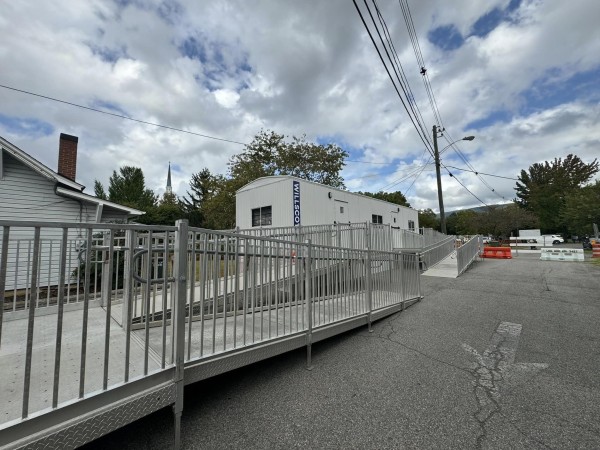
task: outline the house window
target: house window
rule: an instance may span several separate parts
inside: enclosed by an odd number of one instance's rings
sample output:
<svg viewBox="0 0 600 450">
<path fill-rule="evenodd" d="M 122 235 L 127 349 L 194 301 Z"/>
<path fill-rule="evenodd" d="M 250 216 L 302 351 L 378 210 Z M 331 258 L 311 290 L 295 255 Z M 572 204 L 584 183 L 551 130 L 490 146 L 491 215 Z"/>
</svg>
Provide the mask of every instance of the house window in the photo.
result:
<svg viewBox="0 0 600 450">
<path fill-rule="evenodd" d="M 415 229 L 415 222 L 413 220 L 409 220 L 408 222 L 408 226 L 409 230 L 413 231 L 414 233 Z"/>
<path fill-rule="evenodd" d="M 343 214 L 344 212 L 344 207 L 342 206 L 340 206 L 340 213 Z"/>
<path fill-rule="evenodd" d="M 261 226 L 266 226 L 272 224 L 272 206 L 263 207 L 252 209 L 252 227 Z"/>
<path fill-rule="evenodd" d="M 372 217 L 372 223 L 377 224 L 382 224 L 383 222 L 382 217 L 381 215 L 377 215 L 373 214 Z"/>
</svg>

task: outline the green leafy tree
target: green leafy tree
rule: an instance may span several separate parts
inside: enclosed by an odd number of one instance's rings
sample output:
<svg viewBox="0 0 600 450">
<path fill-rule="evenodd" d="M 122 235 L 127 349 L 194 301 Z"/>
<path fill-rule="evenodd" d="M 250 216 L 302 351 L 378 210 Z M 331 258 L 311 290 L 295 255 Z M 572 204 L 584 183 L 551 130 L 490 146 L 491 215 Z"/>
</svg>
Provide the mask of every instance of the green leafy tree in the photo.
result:
<svg viewBox="0 0 600 450">
<path fill-rule="evenodd" d="M 485 211 L 479 213 L 472 219 L 477 223 L 473 223 L 476 233 L 502 238 L 508 238 L 511 234 L 518 237 L 518 230 L 523 229 L 534 229 L 539 227 L 539 221 L 536 215 L 531 212 L 521 208 L 517 204 L 513 204 L 492 206 Z"/>
<path fill-rule="evenodd" d="M 563 228 L 567 228 L 571 234 L 575 234 L 579 236 L 591 235 L 593 232 L 593 223 L 600 224 L 600 180 L 567 194 L 566 199 L 566 203 L 561 213 L 561 217 Z"/>
<path fill-rule="evenodd" d="M 424 228 L 428 228 L 435 229 L 440 231 L 440 220 L 432 209 L 428 208 L 428 209 L 421 210 L 418 212 L 419 222 L 419 226 Z"/>
<path fill-rule="evenodd" d="M 404 206 L 410 207 L 410 203 L 408 202 L 406 198 L 400 191 L 392 192 L 386 192 L 380 191 L 376 193 L 364 192 L 358 192 L 358 193 L 369 197 Z"/>
<path fill-rule="evenodd" d="M 240 154 L 234 155 L 228 163 L 229 169 L 227 177 L 213 176 L 208 173 L 199 172 L 197 177 L 191 180 L 187 198 L 187 207 L 195 211 L 200 203 L 202 227 L 215 229 L 230 229 L 235 227 L 235 195 L 238 189 L 259 177 L 278 175 L 290 175 L 338 188 L 344 188 L 343 180 L 340 174 L 348 153 L 335 144 L 322 145 L 308 142 L 305 137 L 293 137 L 289 140 L 283 135 L 270 131 L 261 130 Z"/>
<path fill-rule="evenodd" d="M 565 206 L 567 197 L 582 187 L 599 169 L 599 165 L 596 159 L 587 165 L 576 155 L 569 154 L 565 159 L 555 158 L 553 162 L 536 163 L 529 167 L 528 171 L 522 170 L 515 187 L 517 204 L 523 208 L 536 214 L 539 219 L 539 223 L 543 233 L 550 232 L 565 231 L 561 219 L 561 213 Z"/>
<path fill-rule="evenodd" d="M 475 219 L 479 214 L 471 210 L 460 210 L 462 211 L 457 211 L 449 215 L 446 220 L 447 233 L 450 235 L 467 235 L 478 234 L 476 225 L 477 221 Z"/>
<path fill-rule="evenodd" d="M 232 179 L 222 179 L 217 182 L 215 192 L 203 202 L 202 211 L 204 219 L 204 226 L 209 229 L 224 230 L 233 229 L 236 225 L 236 191 L 242 186 L 238 180 Z"/>
<path fill-rule="evenodd" d="M 292 137 L 291 141 L 286 142 L 285 137 L 272 131 L 261 130 L 247 146 L 242 153 L 233 156 L 229 163 L 229 174 L 231 179 L 236 180 L 236 185 L 242 186 L 260 177 L 278 175 L 290 175 L 338 188 L 344 188 L 343 178 L 340 173 L 345 164 L 344 160 L 349 154 L 335 144 L 320 145 L 306 141 L 305 136 L 299 137 Z"/>
</svg>

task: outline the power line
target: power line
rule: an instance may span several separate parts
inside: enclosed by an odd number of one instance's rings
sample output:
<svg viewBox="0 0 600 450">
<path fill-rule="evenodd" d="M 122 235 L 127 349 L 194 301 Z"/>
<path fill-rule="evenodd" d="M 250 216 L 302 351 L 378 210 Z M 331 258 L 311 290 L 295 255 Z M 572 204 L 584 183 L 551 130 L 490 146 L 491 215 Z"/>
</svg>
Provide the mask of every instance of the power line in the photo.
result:
<svg viewBox="0 0 600 450">
<path fill-rule="evenodd" d="M 391 163 L 375 162 L 360 160 L 345 160 L 345 162 L 360 163 L 366 164 L 381 165 L 388 165 Z"/>
<path fill-rule="evenodd" d="M 388 190 L 397 185 L 407 180 L 413 176 L 415 176 L 415 180 L 413 182 L 417 179 L 428 165 L 432 157 L 430 156 L 427 163 L 420 166 L 416 166 L 407 173 L 401 177 L 379 188 L 378 191 L 384 191 Z"/>
<path fill-rule="evenodd" d="M 404 194 L 406 196 L 412 187 L 416 182 L 419 177 L 422 173 L 427 165 L 429 165 L 429 161 L 430 162 L 432 157 L 430 155 L 430 157 L 426 165 L 424 165 L 420 172 L 415 177 L 413 181 Z"/>
<path fill-rule="evenodd" d="M 444 164 L 441 164 L 446 170 L 450 176 L 451 177 L 452 177 L 466 190 L 481 203 L 484 205 L 489 208 L 489 205 L 488 205 L 484 202 L 477 196 L 471 191 L 455 176 L 454 176 Z"/>
<path fill-rule="evenodd" d="M 451 147 L 457 154 L 465 163 L 487 188 L 496 195 L 506 201 L 505 197 L 497 193 L 495 189 L 485 180 L 480 176 L 478 171 L 470 164 L 466 156 L 460 149 L 456 144 L 456 142 L 451 142 Z M 452 138 L 449 136 L 445 137 L 448 140 Z"/>
<path fill-rule="evenodd" d="M 423 137 L 417 126 L 413 117 L 410 113 L 408 108 L 394 80 L 379 48 L 364 18 L 362 13 L 355 0 L 352 1 L 368 34 L 389 77 L 400 100 L 420 138 L 428 149 L 431 147 L 431 143 Z M 367 9 L 381 40 L 383 41 L 370 10 L 365 0 L 364 1 Z M 432 149 L 429 150 L 432 154 Z"/>
<path fill-rule="evenodd" d="M 435 119 L 439 124 L 445 133 L 446 140 L 450 143 L 452 148 L 465 163 L 478 177 L 483 184 L 495 194 L 504 200 L 505 197 L 497 193 L 495 189 L 481 177 L 472 165 L 468 161 L 466 157 L 460 150 L 458 146 L 455 146 L 454 139 L 445 131 L 445 127 L 437 103 L 429 77 L 426 70 L 425 63 L 418 39 L 409 5 L 407 0 L 399 0 L 399 2 L 413 48 L 417 62 L 423 81 L 426 92 L 428 96 L 431 109 Z"/>
<path fill-rule="evenodd" d="M 518 181 L 518 179 L 516 178 L 508 177 L 497 175 L 471 170 L 456 167 L 448 165 L 447 167 L 462 171 L 470 172 L 474 173 L 478 175 L 484 175 L 493 177 L 506 179 L 511 180 Z"/>
<path fill-rule="evenodd" d="M 424 85 L 435 120 L 443 127 L 443 123 L 441 117 L 429 78 L 425 67 L 425 63 L 418 40 L 418 36 L 416 32 L 407 0 L 399 0 L 399 2 L 407 29 L 413 48 Z"/>
<path fill-rule="evenodd" d="M 53 101 L 84 109 L 99 113 L 132 121 L 139 123 L 158 127 L 184 133 L 215 140 L 232 143 L 240 145 L 248 145 L 248 144 L 241 142 L 223 138 L 216 137 L 174 127 L 137 119 L 123 115 L 109 112 L 94 108 L 47 96 L 31 92 L 0 84 L 0 87 L 14 91 Z"/>
<path fill-rule="evenodd" d="M 431 144 L 429 138 L 429 134 L 425 131 L 424 120 L 418 105 L 415 100 L 415 97 L 405 73 L 394 45 L 386 22 L 377 4 L 376 0 L 372 0 L 375 9 L 381 26 L 383 30 L 388 46 L 393 57 L 393 59 L 389 57 L 387 50 L 386 51 L 388 58 L 392 64 L 395 73 L 401 85 L 413 113 L 418 124 L 422 134 L 427 137 L 427 141 Z M 385 50 L 385 44 L 382 39 L 382 41 Z M 424 153 L 421 157 L 423 160 Z"/>
</svg>

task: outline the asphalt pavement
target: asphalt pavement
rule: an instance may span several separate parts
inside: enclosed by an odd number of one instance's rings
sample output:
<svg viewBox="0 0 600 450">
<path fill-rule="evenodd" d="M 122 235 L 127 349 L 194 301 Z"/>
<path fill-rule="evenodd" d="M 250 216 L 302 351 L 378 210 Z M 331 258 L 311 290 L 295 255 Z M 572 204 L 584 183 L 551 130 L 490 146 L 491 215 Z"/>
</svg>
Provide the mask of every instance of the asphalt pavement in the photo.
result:
<svg viewBox="0 0 600 450">
<path fill-rule="evenodd" d="M 579 262 L 539 261 L 539 253 L 522 253 L 509 260 L 480 260 L 459 278 L 422 277 L 424 299 L 402 312 L 375 323 L 371 334 L 365 327 L 313 345 L 313 370 L 305 370 L 305 351 L 296 351 L 187 387 L 182 424 L 182 447 L 190 449 L 286 449 L 290 448 L 345 449 L 417 448 L 600 449 L 600 266 Z M 93 442 L 87 448 L 169 449 L 173 441 L 172 412 L 167 408 Z"/>
</svg>

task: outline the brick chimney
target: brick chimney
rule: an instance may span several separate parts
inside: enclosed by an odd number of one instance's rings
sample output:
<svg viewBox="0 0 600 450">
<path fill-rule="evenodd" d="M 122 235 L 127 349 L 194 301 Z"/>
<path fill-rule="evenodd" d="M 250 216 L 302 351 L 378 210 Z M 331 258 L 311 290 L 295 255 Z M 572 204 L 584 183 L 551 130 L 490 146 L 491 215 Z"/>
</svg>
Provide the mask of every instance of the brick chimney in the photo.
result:
<svg viewBox="0 0 600 450">
<path fill-rule="evenodd" d="M 78 137 L 62 133 L 60 135 L 58 165 L 58 173 L 63 176 L 75 182 L 76 173 Z"/>
</svg>

